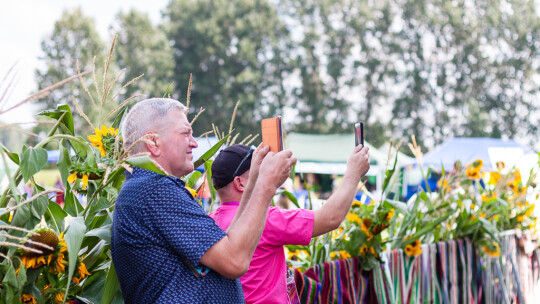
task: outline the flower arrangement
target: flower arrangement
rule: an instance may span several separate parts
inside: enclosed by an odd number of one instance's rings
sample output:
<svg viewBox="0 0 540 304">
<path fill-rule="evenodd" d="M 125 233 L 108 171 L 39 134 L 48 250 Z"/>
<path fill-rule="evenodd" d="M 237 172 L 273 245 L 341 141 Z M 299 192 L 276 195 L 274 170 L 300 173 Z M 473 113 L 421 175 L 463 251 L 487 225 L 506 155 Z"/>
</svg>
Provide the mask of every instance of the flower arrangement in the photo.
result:
<svg viewBox="0 0 540 304">
<path fill-rule="evenodd" d="M 529 202 L 539 197 L 539 187 L 533 182 L 536 176 L 533 171 L 528 181 L 524 182 L 518 168 L 508 168 L 500 161 L 494 170 L 486 170 L 483 161 L 479 159 L 463 166 L 458 161 L 449 173 L 443 168 L 436 189 L 422 190 L 406 202 L 390 199 L 397 196 L 394 190 L 399 183 L 399 176 L 394 163 L 393 168 L 386 171 L 381 200 L 368 205 L 355 201 L 340 228 L 326 235 L 313 239 L 309 247 L 286 246 L 289 253 L 303 249 L 306 253 L 289 256 L 289 265 L 305 269 L 315 264 L 328 261 L 353 257 L 359 257 L 362 269 L 369 270 L 381 262 L 381 252 L 396 249 L 402 250 L 410 258 L 414 258 L 422 253 L 421 245 L 463 238 L 470 238 L 476 246 L 477 252 L 487 258 L 499 257 L 501 251 L 498 236 L 501 232 L 516 229 L 530 236 L 537 236 L 537 219 L 534 213 L 535 204 Z M 421 164 L 422 154 L 413 137 L 413 143 L 409 145 Z"/>
</svg>

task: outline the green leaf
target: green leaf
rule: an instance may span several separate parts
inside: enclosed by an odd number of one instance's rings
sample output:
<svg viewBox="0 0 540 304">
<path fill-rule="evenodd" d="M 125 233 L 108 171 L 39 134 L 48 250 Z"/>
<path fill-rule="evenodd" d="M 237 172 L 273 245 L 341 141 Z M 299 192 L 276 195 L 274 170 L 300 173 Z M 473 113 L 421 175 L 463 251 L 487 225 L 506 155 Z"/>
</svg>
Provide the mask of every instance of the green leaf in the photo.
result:
<svg viewBox="0 0 540 304">
<path fill-rule="evenodd" d="M 45 218 L 49 226 L 53 227 L 54 230 L 59 233 L 63 231 L 64 229 L 64 219 L 67 215 L 67 214 L 57 203 L 50 201 L 49 201 L 47 209 L 45 214 Z"/>
<path fill-rule="evenodd" d="M 385 192 L 386 189 L 390 180 L 393 175 L 394 174 L 397 163 L 397 158 L 398 154 L 396 151 L 393 167 L 392 169 L 386 170 L 385 174 L 385 178 L 382 187 L 382 192 Z"/>
<path fill-rule="evenodd" d="M 57 163 L 57 167 L 60 172 L 62 181 L 64 185 L 67 185 L 67 179 L 70 173 L 69 170 L 71 166 L 71 162 L 69 154 L 69 151 L 62 145 L 60 145 L 59 150 L 59 157 Z"/>
<path fill-rule="evenodd" d="M 78 216 L 84 209 L 72 191 L 66 191 L 65 195 L 64 210 L 66 212 L 70 215 L 74 217 Z"/>
<path fill-rule="evenodd" d="M 47 209 L 49 202 L 47 196 L 42 196 L 37 198 L 32 202 L 30 203 L 31 207 L 31 212 L 34 217 L 40 220 L 45 213 Z"/>
<path fill-rule="evenodd" d="M 194 188 L 196 183 L 201 176 L 203 174 L 199 171 L 195 170 L 190 174 L 185 177 L 186 182 L 186 186 L 191 187 L 189 188 Z"/>
<path fill-rule="evenodd" d="M 91 268 L 98 259 L 100 256 L 103 250 L 107 245 L 107 242 L 104 240 L 100 240 L 97 244 L 93 246 L 91 250 L 87 253 L 83 261 L 88 269 Z"/>
<path fill-rule="evenodd" d="M 47 163 L 47 150 L 40 148 L 28 148 L 23 154 L 23 156 L 21 160 L 21 164 L 20 168 L 25 182 L 27 182 L 33 175 L 41 170 Z"/>
<path fill-rule="evenodd" d="M 197 161 L 194 162 L 194 168 L 197 168 L 202 164 L 210 159 L 219 149 L 228 138 L 229 138 L 230 134 L 228 134 L 200 157 Z"/>
<path fill-rule="evenodd" d="M 114 265 L 112 262 L 107 276 L 102 295 L 100 303 L 106 304 L 110 304 L 120 287 L 117 275 L 115 269 Z"/>
<path fill-rule="evenodd" d="M 112 125 L 113 128 L 118 129 L 122 120 L 122 119 L 128 108 L 126 105 L 117 115 Z"/>
<path fill-rule="evenodd" d="M 171 82 L 167 87 L 165 92 L 163 96 L 163 98 L 168 98 L 169 95 L 172 90 L 174 83 L 175 82 Z"/>
<path fill-rule="evenodd" d="M 76 267 L 79 250 L 80 250 L 83 238 L 86 231 L 86 227 L 84 223 L 84 219 L 81 217 L 73 217 L 69 222 L 69 226 L 67 231 L 64 236 L 66 243 L 68 251 L 68 282 L 71 282 Z M 69 289 L 70 284 L 68 284 L 66 288 L 64 300 L 65 301 L 67 297 Z"/>
<path fill-rule="evenodd" d="M 212 171 L 211 169 L 213 162 L 212 160 L 209 160 L 204 163 L 205 173 L 206 171 L 207 184 L 209 187 L 212 202 L 216 201 L 217 196 L 216 194 L 216 190 L 213 186 L 212 179 Z"/>
<path fill-rule="evenodd" d="M 92 151 L 91 144 L 87 143 L 85 139 L 79 136 L 75 137 L 81 141 L 81 142 L 76 141 L 72 140 L 68 141 L 68 142 L 71 146 L 75 152 L 81 159 L 85 159 L 89 151 L 91 152 Z"/>
<path fill-rule="evenodd" d="M 298 208 L 300 208 L 299 204 L 297 199 L 293 194 L 286 190 L 285 190 L 281 193 L 283 194 L 290 200 L 291 200 L 294 205 Z"/>
<path fill-rule="evenodd" d="M 5 146 L 0 143 L 0 147 L 1 149 L 10 159 L 11 160 L 18 165 L 19 165 L 19 155 L 15 153 L 9 151 Z"/>
<path fill-rule="evenodd" d="M 38 113 L 37 115 L 46 116 L 57 120 L 61 118 L 61 126 L 63 130 L 68 132 L 72 135 L 74 135 L 74 127 L 73 118 L 70 107 L 66 104 L 57 106 L 56 110 L 46 110 Z"/>
<path fill-rule="evenodd" d="M 148 156 L 137 156 L 139 157 L 134 157 L 124 160 L 132 166 L 145 169 L 159 174 L 166 175 L 168 175 L 167 174 L 159 169 L 151 160 Z"/>
<path fill-rule="evenodd" d="M 93 230 L 86 232 L 85 236 L 89 237 L 91 236 L 95 236 L 107 242 L 107 244 L 110 244 L 111 238 L 111 230 L 112 224 L 109 224 Z"/>
</svg>

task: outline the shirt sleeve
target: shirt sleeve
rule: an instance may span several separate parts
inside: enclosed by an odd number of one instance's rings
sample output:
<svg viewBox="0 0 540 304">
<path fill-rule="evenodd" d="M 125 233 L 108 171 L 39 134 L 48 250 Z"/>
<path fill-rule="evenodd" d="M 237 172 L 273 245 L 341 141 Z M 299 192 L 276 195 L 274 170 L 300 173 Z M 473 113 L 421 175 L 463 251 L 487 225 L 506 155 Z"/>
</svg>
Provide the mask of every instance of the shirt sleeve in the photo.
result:
<svg viewBox="0 0 540 304">
<path fill-rule="evenodd" d="M 206 251 L 227 234 L 220 229 L 213 219 L 208 216 L 200 205 L 190 196 L 185 188 L 168 178 L 162 177 L 163 181 L 153 194 L 155 197 L 150 200 L 151 222 L 156 232 L 164 242 L 169 249 L 177 254 L 186 258 L 196 267 L 200 266 L 199 261 Z"/>
<path fill-rule="evenodd" d="M 302 209 L 287 210 L 276 207 L 270 207 L 264 232 L 264 234 L 268 242 L 277 246 L 290 245 L 308 245 L 310 242 L 312 237 L 314 221 L 314 213 L 312 210 Z"/>
</svg>

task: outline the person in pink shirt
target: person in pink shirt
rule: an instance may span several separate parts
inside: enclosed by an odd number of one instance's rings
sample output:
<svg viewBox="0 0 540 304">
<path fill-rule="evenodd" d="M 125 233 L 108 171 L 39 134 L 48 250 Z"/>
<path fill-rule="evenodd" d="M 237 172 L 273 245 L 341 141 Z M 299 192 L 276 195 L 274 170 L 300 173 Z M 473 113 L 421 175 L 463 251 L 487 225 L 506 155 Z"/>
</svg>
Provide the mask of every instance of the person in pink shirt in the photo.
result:
<svg viewBox="0 0 540 304">
<path fill-rule="evenodd" d="M 247 273 L 240 278 L 246 303 L 294 303 L 289 298 L 287 290 L 287 268 L 283 245 L 309 245 L 311 238 L 327 233 L 338 228 L 351 206 L 361 177 L 365 175 L 370 167 L 367 147 L 357 146 L 353 151 L 347 162 L 347 170 L 339 187 L 328 199 L 321 209 L 313 211 L 304 209 L 286 210 L 275 207 L 269 207 L 265 226 L 260 240 L 256 248 L 249 266 Z M 209 215 L 216 221 L 220 228 L 226 231 L 235 217 L 240 215 L 243 210 L 239 208 L 239 203 L 247 186 L 253 149 L 244 145 L 234 145 L 220 151 L 212 165 L 212 180 L 221 202 L 217 210 Z"/>
</svg>

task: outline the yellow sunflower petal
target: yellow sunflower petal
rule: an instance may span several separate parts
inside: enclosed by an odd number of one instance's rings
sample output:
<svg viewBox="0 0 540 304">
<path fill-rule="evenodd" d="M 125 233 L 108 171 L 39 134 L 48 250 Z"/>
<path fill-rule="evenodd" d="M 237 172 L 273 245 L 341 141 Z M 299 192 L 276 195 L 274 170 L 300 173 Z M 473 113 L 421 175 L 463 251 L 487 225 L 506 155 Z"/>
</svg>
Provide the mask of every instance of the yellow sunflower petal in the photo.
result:
<svg viewBox="0 0 540 304">
<path fill-rule="evenodd" d="M 67 178 L 68 183 L 73 183 L 77 178 L 77 177 L 76 173 L 72 173 L 68 178 L 68 180 Z"/>
<path fill-rule="evenodd" d="M 84 191 L 87 187 L 88 181 L 88 175 L 86 174 L 84 174 L 82 179 L 83 183 L 82 188 Z"/>
</svg>

